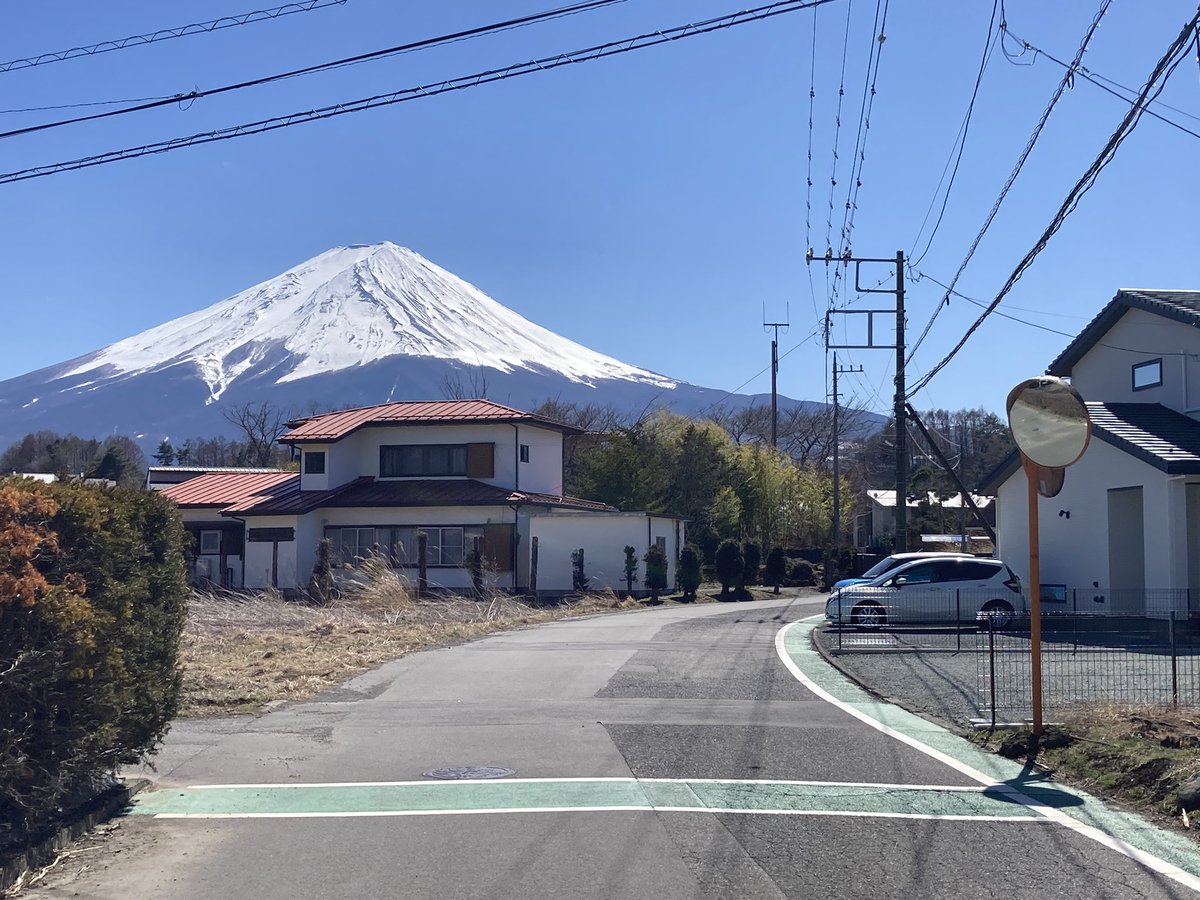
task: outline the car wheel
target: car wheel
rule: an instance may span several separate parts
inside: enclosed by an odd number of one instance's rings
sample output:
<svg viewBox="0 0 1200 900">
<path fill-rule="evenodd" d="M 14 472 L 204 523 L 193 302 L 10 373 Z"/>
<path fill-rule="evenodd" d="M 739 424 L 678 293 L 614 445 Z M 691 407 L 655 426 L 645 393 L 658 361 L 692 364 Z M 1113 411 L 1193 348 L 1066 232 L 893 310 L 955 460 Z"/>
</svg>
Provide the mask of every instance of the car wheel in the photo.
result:
<svg viewBox="0 0 1200 900">
<path fill-rule="evenodd" d="M 873 602 L 863 602 L 854 606 L 851 612 L 851 623 L 861 629 L 874 629 L 886 624 L 886 612 L 880 604 Z"/>
<path fill-rule="evenodd" d="M 1013 607 L 1005 601 L 999 600 L 994 600 L 986 603 L 980 610 L 980 627 L 986 630 L 987 624 L 991 622 L 991 627 L 996 630 L 1004 630 L 1010 626 L 1014 617 Z"/>
</svg>

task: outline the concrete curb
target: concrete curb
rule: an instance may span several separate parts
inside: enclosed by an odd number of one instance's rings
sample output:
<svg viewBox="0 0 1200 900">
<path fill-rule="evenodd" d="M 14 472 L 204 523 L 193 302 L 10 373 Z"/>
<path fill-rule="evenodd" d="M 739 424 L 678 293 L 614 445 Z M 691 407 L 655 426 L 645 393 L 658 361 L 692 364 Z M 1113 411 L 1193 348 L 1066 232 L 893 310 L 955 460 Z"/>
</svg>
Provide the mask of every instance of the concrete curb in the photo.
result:
<svg viewBox="0 0 1200 900">
<path fill-rule="evenodd" d="M 24 850 L 0 859 L 0 892 L 7 890 L 26 873 L 52 861 L 56 854 L 98 825 L 112 818 L 129 805 L 135 795 L 151 783 L 145 779 L 134 779 L 110 787 L 76 810 L 70 822 L 51 824 L 34 836 L 34 842 Z"/>
</svg>

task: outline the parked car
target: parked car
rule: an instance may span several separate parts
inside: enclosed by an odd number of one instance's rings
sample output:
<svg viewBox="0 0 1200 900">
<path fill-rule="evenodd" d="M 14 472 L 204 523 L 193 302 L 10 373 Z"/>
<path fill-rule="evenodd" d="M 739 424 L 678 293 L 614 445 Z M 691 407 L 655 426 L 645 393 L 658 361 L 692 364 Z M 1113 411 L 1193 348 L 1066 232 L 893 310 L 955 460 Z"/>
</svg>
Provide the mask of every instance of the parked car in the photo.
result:
<svg viewBox="0 0 1200 900">
<path fill-rule="evenodd" d="M 827 602 L 826 619 L 833 624 L 847 623 L 862 628 L 872 628 L 892 624 L 941 624 L 990 621 L 993 627 L 1005 628 L 1019 615 L 1028 611 L 1020 580 L 1002 560 L 958 557 L 916 559 L 906 562 L 869 582 L 835 590 Z"/>
<path fill-rule="evenodd" d="M 919 559 L 926 559 L 944 557 L 975 558 L 972 554 L 940 551 L 919 551 L 893 554 L 881 560 L 867 570 L 859 577 L 842 579 L 834 583 L 833 588 L 835 590 L 857 584 L 864 584 L 872 581 L 904 563 Z"/>
</svg>

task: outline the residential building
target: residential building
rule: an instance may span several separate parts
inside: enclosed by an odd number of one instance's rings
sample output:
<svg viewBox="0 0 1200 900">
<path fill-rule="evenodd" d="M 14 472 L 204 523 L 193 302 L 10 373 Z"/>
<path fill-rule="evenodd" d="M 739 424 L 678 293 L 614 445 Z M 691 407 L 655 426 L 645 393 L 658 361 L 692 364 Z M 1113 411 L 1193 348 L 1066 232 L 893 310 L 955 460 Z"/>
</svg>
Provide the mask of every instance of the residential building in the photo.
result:
<svg viewBox="0 0 1200 900">
<path fill-rule="evenodd" d="M 1067 470 L 1064 487 L 1056 497 L 1039 501 L 1041 591 L 1047 602 L 1082 611 L 1140 615 L 1184 611 L 1200 605 L 1200 292 L 1122 289 L 1050 365 L 1046 373 L 1069 379 L 1086 403 L 1093 426 L 1092 439 L 1082 458 Z M 998 554 L 1028 583 L 1028 514 L 1026 478 L 1014 453 L 985 480 L 982 490 L 997 495 Z"/>
<path fill-rule="evenodd" d="M 295 419 L 278 441 L 294 448 L 299 458 L 299 472 L 213 471 L 162 490 L 178 504 L 196 540 L 198 574 L 234 587 L 303 589 L 312 573 L 320 540 L 330 539 L 338 566 L 353 567 L 375 552 L 417 580 L 419 532 L 426 535 L 426 561 L 430 587 L 454 590 L 472 586 L 467 561 L 478 546 L 489 585 L 520 592 L 565 593 L 573 589 L 571 552 L 584 549 L 585 571 L 592 588 L 624 586 L 624 546 L 633 546 L 640 559 L 654 543 L 666 552 L 671 583 L 684 535 L 683 520 L 667 515 L 622 511 L 598 502 L 566 496 L 563 487 L 563 437 L 583 433 L 571 425 L 483 400 L 392 403 Z"/>
</svg>

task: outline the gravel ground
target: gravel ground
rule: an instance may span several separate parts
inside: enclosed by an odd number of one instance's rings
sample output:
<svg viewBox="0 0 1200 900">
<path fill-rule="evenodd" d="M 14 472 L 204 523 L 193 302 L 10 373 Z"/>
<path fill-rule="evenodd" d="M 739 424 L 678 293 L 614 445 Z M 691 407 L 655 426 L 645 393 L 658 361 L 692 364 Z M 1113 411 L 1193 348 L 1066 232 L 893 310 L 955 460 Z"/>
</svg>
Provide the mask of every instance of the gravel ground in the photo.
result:
<svg viewBox="0 0 1200 900">
<path fill-rule="evenodd" d="M 814 633 L 817 642 L 845 672 L 876 693 L 908 709 L 964 727 L 991 718 L 991 669 L 987 636 L 968 632 L 957 635 L 953 630 L 898 633 L 842 632 L 840 651 L 837 632 L 822 628 Z M 1178 647 L 1173 666 L 1170 648 L 1162 645 L 1127 645 L 1113 636 L 1093 636 L 1089 641 L 1047 639 L 1043 644 L 1043 672 L 1044 700 L 1048 714 L 1082 702 L 1171 703 L 1174 685 L 1179 702 L 1200 707 L 1200 647 Z M 996 721 L 1020 721 L 1030 718 L 1030 666 L 1028 637 L 1006 634 L 995 636 Z"/>
</svg>

